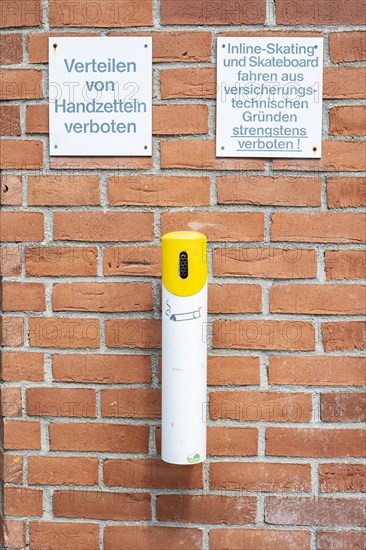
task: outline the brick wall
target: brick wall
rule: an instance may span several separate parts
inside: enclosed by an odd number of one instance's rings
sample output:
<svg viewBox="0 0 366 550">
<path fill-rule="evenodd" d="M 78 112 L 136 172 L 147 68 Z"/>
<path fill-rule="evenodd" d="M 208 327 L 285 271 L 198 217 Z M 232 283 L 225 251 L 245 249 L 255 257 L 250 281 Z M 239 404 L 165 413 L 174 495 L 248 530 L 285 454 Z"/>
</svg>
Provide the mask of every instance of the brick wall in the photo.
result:
<svg viewBox="0 0 366 550">
<path fill-rule="evenodd" d="M 360 356 L 365 345 L 364 309 L 365 219 L 360 207 L 365 206 L 365 143 L 362 139 L 365 120 L 365 35 L 361 29 L 364 0 L 267 0 L 134 0 L 2 0 L 1 73 L 1 117 L 3 175 L 1 182 L 2 211 L 3 338 L 2 384 L 4 512 L 2 527 L 5 548 L 40 550 L 268 550 L 363 550 L 365 543 L 361 492 L 365 487 L 365 434 L 362 430 L 365 411 L 365 364 Z M 215 159 L 215 47 L 217 35 L 272 36 L 325 36 L 323 159 Z M 153 37 L 154 82 L 153 117 L 154 149 L 153 158 L 50 158 L 48 153 L 47 36 L 149 35 Z M 209 290 L 210 334 L 208 372 L 210 407 L 207 463 L 186 467 L 163 464 L 159 458 L 160 372 L 160 237 L 165 231 L 199 229 L 209 238 Z"/>
</svg>

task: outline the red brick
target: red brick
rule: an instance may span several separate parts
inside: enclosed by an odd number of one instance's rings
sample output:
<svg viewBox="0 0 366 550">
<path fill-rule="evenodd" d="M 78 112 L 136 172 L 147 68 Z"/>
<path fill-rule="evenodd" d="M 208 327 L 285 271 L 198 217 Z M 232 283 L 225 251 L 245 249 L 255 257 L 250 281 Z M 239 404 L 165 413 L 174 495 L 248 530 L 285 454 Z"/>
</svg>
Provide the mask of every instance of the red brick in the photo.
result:
<svg viewBox="0 0 366 550">
<path fill-rule="evenodd" d="M 3 294 L 3 309 L 6 311 L 45 311 L 45 295 L 44 284 L 40 283 L 32 283 L 4 282 L 2 286 Z"/>
<path fill-rule="evenodd" d="M 160 247 L 154 246 L 127 246 L 117 247 L 106 247 L 103 252 L 103 271 L 105 276 L 114 275 L 157 276 L 161 276 L 161 251 Z"/>
<path fill-rule="evenodd" d="M 366 77 L 366 71 L 365 67 L 324 67 L 324 74 L 323 97 L 327 99 L 334 98 L 340 99 L 355 98 L 365 98 L 366 94 L 365 90 L 359 86 L 360 81 L 364 81 Z"/>
<path fill-rule="evenodd" d="M 122 486 L 147 488 L 168 489 L 203 489 L 203 469 L 202 464 L 193 465 L 192 468 L 186 468 L 185 465 L 168 464 L 159 459 L 106 459 L 104 462 L 104 483 L 108 486 Z"/>
<path fill-rule="evenodd" d="M 363 531 L 353 531 L 347 530 L 346 532 L 338 531 L 327 531 L 323 530 L 317 532 L 317 538 L 318 550 L 328 550 L 331 548 L 337 548 L 337 550 L 362 550 L 366 544 L 366 533 Z"/>
<path fill-rule="evenodd" d="M 250 176 L 239 174 L 234 175 L 228 175 L 218 176 L 217 180 L 218 192 L 218 202 L 222 204 L 251 204 L 285 206 L 320 206 L 321 202 L 321 178 L 284 177 Z"/>
<path fill-rule="evenodd" d="M 99 311 L 103 312 L 130 311 L 144 311 L 152 309 L 152 289 L 150 283 L 130 283 L 126 282 L 116 283 L 77 282 L 75 283 L 59 283 L 53 285 L 52 302 L 54 311 Z"/>
<path fill-rule="evenodd" d="M 2 34 L 0 37 L 0 65 L 13 64 L 18 64 L 22 62 L 23 55 L 22 48 L 22 36 L 20 33 L 12 34 Z"/>
<path fill-rule="evenodd" d="M 146 453 L 148 449 L 149 428 L 147 426 L 137 425 L 110 424 L 100 423 L 73 423 L 51 423 L 49 427 L 50 439 L 50 446 L 51 450 L 83 451 L 114 452 L 119 452 Z"/>
<path fill-rule="evenodd" d="M 167 548 L 175 549 L 181 546 L 191 550 L 201 550 L 203 537 L 201 530 L 192 528 L 149 526 L 144 525 L 132 526 L 110 525 L 105 527 L 104 532 L 104 546 L 105 550 L 151 550 Z"/>
<path fill-rule="evenodd" d="M 3 351 L 2 356 L 2 379 L 5 381 L 39 381 L 43 380 L 44 374 L 44 358 L 43 353 L 21 352 L 11 352 Z"/>
<path fill-rule="evenodd" d="M 366 393 L 327 393 L 321 394 L 321 420 L 329 422 L 366 422 Z"/>
<path fill-rule="evenodd" d="M 188 68 L 166 69 L 161 71 L 160 76 L 161 98 L 164 99 L 187 98 L 208 99 L 214 99 L 216 96 L 216 71 L 212 68 L 202 67 L 204 68 Z"/>
<path fill-rule="evenodd" d="M 221 419 L 230 419 L 244 421 L 258 422 L 262 421 L 269 422 L 303 422 L 311 420 L 312 412 L 312 402 L 310 394 L 300 393 L 252 391 L 245 390 L 231 391 L 212 391 L 210 394 L 210 417 L 214 420 Z"/>
<path fill-rule="evenodd" d="M 366 451 L 364 443 L 365 439 L 365 430 L 349 429 L 294 428 L 268 427 L 266 430 L 266 455 L 329 458 L 354 456 L 359 457 L 366 456 Z"/>
<path fill-rule="evenodd" d="M 30 416 L 55 416 L 78 417 L 96 417 L 96 398 L 94 389 L 66 388 L 48 388 L 36 387 L 34 388 L 27 388 L 26 393 L 27 414 Z"/>
<path fill-rule="evenodd" d="M 48 105 L 39 104 L 31 105 L 26 105 L 26 132 L 31 134 L 34 133 L 40 134 L 38 133 L 49 133 L 49 109 Z"/>
<path fill-rule="evenodd" d="M 154 105 L 152 111 L 153 120 L 152 124 L 153 134 L 206 134 L 208 131 L 208 106 L 199 104 L 169 104 L 165 105 Z"/>
<path fill-rule="evenodd" d="M 161 215 L 162 234 L 172 231 L 183 230 L 200 231 L 207 235 L 209 241 L 234 241 L 259 241 L 263 239 L 264 235 L 264 216 L 262 212 L 217 212 L 196 211 L 192 212 L 163 212 Z"/>
<path fill-rule="evenodd" d="M 63 348 L 99 348 L 99 320 L 91 318 L 65 318 L 57 317 L 51 318 L 31 317 L 29 320 L 29 331 L 30 345 L 40 347 Z"/>
<path fill-rule="evenodd" d="M 366 517 L 364 508 L 361 500 L 323 497 L 287 497 L 266 497 L 265 502 L 265 519 L 266 523 L 279 524 L 304 525 L 363 525 Z"/>
<path fill-rule="evenodd" d="M 277 241 L 318 242 L 333 242 L 337 243 L 342 242 L 361 243 L 365 241 L 364 220 L 363 214 L 359 213 L 317 212 L 308 212 L 304 213 L 292 212 L 277 212 L 272 214 L 272 219 L 271 240 Z"/>
<path fill-rule="evenodd" d="M 25 548 L 26 544 L 25 521 L 21 520 L 7 519 L 6 520 L 0 519 L 0 531 L 2 531 L 0 537 L 6 546 L 6 547 L 11 548 L 21 549 Z"/>
<path fill-rule="evenodd" d="M 361 321 L 357 321 L 353 322 L 346 322 L 322 323 L 322 335 L 324 350 L 327 351 L 336 351 L 360 349 L 365 349 L 366 345 L 366 329 L 365 324 Z"/>
<path fill-rule="evenodd" d="M 3 0 L 1 5 L 0 20 L 0 27 L 20 27 L 39 26 L 41 23 L 42 13 L 41 0 Z"/>
<path fill-rule="evenodd" d="M 322 492 L 366 492 L 366 464 L 335 464 L 325 463 L 319 465 L 319 478 L 320 488 Z"/>
<path fill-rule="evenodd" d="M 332 107 L 329 111 L 329 121 L 330 130 L 331 135 L 364 136 L 364 131 L 366 116 L 366 106 L 340 106 L 338 107 Z"/>
<path fill-rule="evenodd" d="M 158 521 L 190 522 L 199 523 L 237 524 L 254 523 L 255 521 L 257 509 L 257 497 L 247 496 L 201 495 L 187 495 L 165 494 L 157 496 L 157 515 Z"/>
<path fill-rule="evenodd" d="M 276 7 L 276 20 L 278 25 L 346 25 L 359 24 L 360 19 L 360 15 L 364 10 L 364 0 L 359 0 L 352 1 L 348 0 L 339 3 L 332 0 L 320 3 L 316 0 L 306 0 L 300 4 L 291 2 L 287 0 L 278 0 Z"/>
<path fill-rule="evenodd" d="M 161 414 L 161 395 L 160 390 L 151 388 L 145 389 L 114 389 L 101 391 L 101 400 L 102 416 L 116 418 L 122 417 L 127 418 L 159 418 Z"/>
<path fill-rule="evenodd" d="M 152 25 L 152 0 L 141 0 L 136 4 L 130 4 L 126 1 L 116 3 L 112 0 L 97 0 L 91 4 L 86 0 L 80 0 L 76 4 L 71 4 L 67 1 L 63 0 L 49 0 L 49 18 L 51 27 L 126 27 L 147 26 Z"/>
<path fill-rule="evenodd" d="M 268 550 L 269 547 L 272 550 L 292 550 L 296 547 L 296 550 L 310 550 L 311 546 L 311 537 L 310 532 L 304 531 L 265 529 L 241 529 L 215 528 L 210 530 L 210 546 L 211 550 L 237 550 L 240 548 L 247 550 Z"/>
<path fill-rule="evenodd" d="M 81 212 L 73 211 L 71 212 L 56 212 L 54 215 L 54 239 L 61 240 L 104 241 L 145 241 L 153 239 L 153 213 L 149 212 Z"/>
<path fill-rule="evenodd" d="M 21 133 L 20 128 L 20 115 L 19 106 L 15 105 L 4 105 L 0 107 L 0 134 L 9 136 L 18 135 L 18 137 Z"/>
<path fill-rule="evenodd" d="M 364 278 L 366 270 L 366 251 L 362 250 L 327 250 L 325 253 L 325 262 L 327 279 L 343 280 L 346 279 L 360 279 Z"/>
<path fill-rule="evenodd" d="M 327 178 L 327 192 L 328 208 L 336 208 L 359 207 L 366 206 L 366 182 L 365 178 L 359 177 L 346 177 L 342 178 Z"/>
<path fill-rule="evenodd" d="M 50 246 L 40 245 L 36 247 L 26 247 L 26 270 L 27 276 L 34 276 L 38 277 L 49 276 L 92 276 L 97 274 L 97 251 L 96 247 L 62 246 Z"/>
<path fill-rule="evenodd" d="M 161 322 L 156 319 L 111 319 L 105 321 L 106 343 L 107 347 L 113 348 L 114 347 L 126 347 L 157 348 L 161 347 Z"/>
<path fill-rule="evenodd" d="M 0 388 L 1 392 L 1 414 L 5 417 L 22 417 L 22 400 L 21 387 L 16 387 L 4 386 Z"/>
<path fill-rule="evenodd" d="M 240 313 L 247 312 L 251 313 L 256 312 L 260 312 L 262 307 L 262 290 L 260 285 L 244 284 L 229 284 L 210 284 L 208 293 L 209 297 L 208 304 L 208 310 L 212 313 Z"/>
<path fill-rule="evenodd" d="M 216 356 L 208 356 L 208 385 L 250 385 L 259 384 L 260 380 L 260 357 L 242 356 L 225 356 L 220 355 Z"/>
<path fill-rule="evenodd" d="M 121 170 L 135 170 L 139 169 L 143 170 L 152 168 L 152 157 L 115 157 L 117 156 L 110 157 L 106 156 L 102 157 L 86 157 L 55 157 L 50 158 L 50 169 L 67 170 L 89 170 L 112 169 L 116 171 Z"/>
<path fill-rule="evenodd" d="M 17 276 L 21 274 L 21 260 L 20 247 L 15 245 L 10 245 L 6 246 L 2 245 L 0 252 L 0 276 L 7 277 Z"/>
<path fill-rule="evenodd" d="M 43 97 L 42 84 L 42 71 L 37 69 L 1 69 L 0 72 L 1 86 L 0 99 L 4 100 L 25 99 L 39 99 Z"/>
<path fill-rule="evenodd" d="M 0 204 L 3 205 L 18 205 L 18 206 L 22 204 L 22 177 L 16 175 L 8 174 L 6 175 L 0 176 Z"/>
<path fill-rule="evenodd" d="M 257 455 L 258 449 L 258 432 L 257 428 L 247 427 L 231 427 L 227 426 L 217 427 L 209 426 L 207 432 L 207 450 L 209 455 L 214 456 L 248 456 Z"/>
<path fill-rule="evenodd" d="M 213 322 L 213 348 L 224 348 L 278 350 L 311 350 L 315 349 L 315 335 L 312 323 L 299 321 L 255 320 L 219 320 Z"/>
<path fill-rule="evenodd" d="M 151 360 L 149 356 L 137 355 L 104 355 L 99 353 L 94 355 L 90 354 L 68 354 L 54 355 L 52 359 L 52 370 L 54 381 L 75 382 L 80 382 L 104 384 L 148 383 L 151 382 Z"/>
<path fill-rule="evenodd" d="M 93 37 L 100 36 L 100 32 L 70 32 L 62 30 L 61 32 L 49 32 L 31 33 L 27 35 L 27 42 L 29 63 L 48 63 L 48 39 L 51 37 L 61 37 L 59 36 L 68 37 Z"/>
<path fill-rule="evenodd" d="M 15 140 L 7 139 L 2 141 L 1 158 L 1 168 L 5 170 L 11 169 L 32 170 L 41 168 L 43 163 L 43 143 L 38 140 Z"/>
<path fill-rule="evenodd" d="M 5 483 L 19 484 L 23 484 L 23 457 L 18 455 L 3 454 L 1 458 L 1 479 L 5 481 Z"/>
<path fill-rule="evenodd" d="M 20 242 L 31 241 L 42 241 L 44 234 L 44 215 L 40 212 L 1 212 L 1 241 L 16 241 Z"/>
<path fill-rule="evenodd" d="M 333 32 L 329 34 L 330 48 L 330 58 L 333 63 L 359 61 L 366 60 L 366 33 L 363 31 L 353 31 L 349 32 Z"/>
<path fill-rule="evenodd" d="M 243 159 L 233 158 L 217 158 L 215 141 L 211 139 L 171 139 L 171 140 L 161 140 L 161 168 L 183 168 L 203 170 L 262 170 L 264 167 L 264 161 L 260 159 L 247 158 Z"/>
<path fill-rule="evenodd" d="M 289 285 L 275 285 L 270 288 L 270 313 L 301 313 L 327 315 L 333 314 L 348 315 L 363 315 L 366 311 L 366 296 L 365 287 L 360 285 L 320 284 L 293 284 Z"/>
<path fill-rule="evenodd" d="M 211 2 L 206 2 L 203 0 L 188 0 L 184 3 L 173 0 L 162 0 L 161 7 L 161 18 L 164 25 L 230 25 L 250 25 L 264 23 L 266 11 L 264 0 L 256 0 L 249 5 L 245 0 L 240 0 L 234 3 L 217 1 Z"/>
<path fill-rule="evenodd" d="M 53 510 L 54 516 L 97 519 L 116 520 L 130 521 L 145 520 L 151 519 L 151 512 L 150 495 L 147 493 L 124 493 L 93 491 L 72 490 L 55 491 L 53 498 Z"/>
<path fill-rule="evenodd" d="M 351 386 L 364 385 L 366 381 L 366 374 L 365 372 L 366 360 L 361 357 L 323 356 L 315 355 L 317 356 L 269 356 L 268 375 L 269 384 L 298 385 L 336 386 L 353 385 Z"/>
<path fill-rule="evenodd" d="M 314 171 L 318 172 L 327 171 L 333 172 L 346 171 L 361 171 L 365 170 L 365 164 L 364 143 L 361 141 L 326 140 L 322 142 L 322 155 L 321 159 L 273 159 L 272 164 L 274 170 L 309 171 Z"/>
<path fill-rule="evenodd" d="M 215 276 L 242 276 L 247 277 L 292 279 L 293 278 L 316 278 L 317 266 L 316 251 L 308 249 L 282 248 L 266 247 L 264 248 L 218 248 L 213 250 L 213 270 Z"/>
<path fill-rule="evenodd" d="M 64 457 L 42 456 L 30 456 L 28 459 L 28 480 L 30 484 L 35 485 L 39 484 L 52 485 L 93 485 L 98 484 L 98 459 L 95 457 L 87 457 L 83 458 L 77 457 Z"/>
<path fill-rule="evenodd" d="M 100 194 L 99 190 L 100 178 L 98 175 L 77 175 L 72 174 L 68 175 L 37 175 L 28 177 L 28 205 L 46 205 L 55 206 L 68 205 L 72 206 L 85 205 L 96 205 L 100 204 Z"/>
<path fill-rule="evenodd" d="M 39 522 L 31 521 L 29 529 L 30 535 L 30 547 L 35 550 L 59 550 L 60 546 L 64 550 L 99 550 L 99 526 L 95 524 L 63 522 Z"/>
<path fill-rule="evenodd" d="M 12 420 L 14 421 L 6 421 L 4 424 L 4 449 L 41 449 L 40 430 L 40 422 Z"/>
<path fill-rule="evenodd" d="M 310 465 L 306 464 L 295 464 L 267 463 L 259 462 L 255 463 L 249 462 L 215 462 L 210 464 L 210 489 L 225 491 L 232 490 L 236 491 L 275 492 L 309 492 L 311 488 L 311 474 Z"/>
<path fill-rule="evenodd" d="M 33 489 L 25 487 L 17 488 L 19 487 L 5 487 L 4 502 L 4 512 L 6 515 L 27 516 L 43 516 L 43 490 Z"/>
<path fill-rule="evenodd" d="M 15 347 L 23 345 L 24 341 L 24 318 L 20 317 L 5 317 L 3 316 L 0 320 L 0 344 L 4 346 L 11 346 Z"/>
<path fill-rule="evenodd" d="M 171 176 L 142 176 L 117 176 L 109 178 L 108 189 L 109 202 L 112 206 L 127 205 L 189 206 L 202 206 L 210 204 L 210 178 L 202 176 L 193 177 Z"/>
</svg>

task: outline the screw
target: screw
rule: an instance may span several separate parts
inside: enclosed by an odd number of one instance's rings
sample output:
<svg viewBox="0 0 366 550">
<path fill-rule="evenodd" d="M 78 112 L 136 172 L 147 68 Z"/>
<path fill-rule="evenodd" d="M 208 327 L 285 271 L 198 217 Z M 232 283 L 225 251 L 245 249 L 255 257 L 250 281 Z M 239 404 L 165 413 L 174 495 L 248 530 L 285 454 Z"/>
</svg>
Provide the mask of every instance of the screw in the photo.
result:
<svg viewBox="0 0 366 550">
<path fill-rule="evenodd" d="M 148 148 L 148 146 L 145 145 L 144 148 L 146 151 Z"/>
<path fill-rule="evenodd" d="M 312 150 L 314 151 L 312 152 L 316 152 L 317 151 L 317 147 L 315 145 Z"/>
</svg>

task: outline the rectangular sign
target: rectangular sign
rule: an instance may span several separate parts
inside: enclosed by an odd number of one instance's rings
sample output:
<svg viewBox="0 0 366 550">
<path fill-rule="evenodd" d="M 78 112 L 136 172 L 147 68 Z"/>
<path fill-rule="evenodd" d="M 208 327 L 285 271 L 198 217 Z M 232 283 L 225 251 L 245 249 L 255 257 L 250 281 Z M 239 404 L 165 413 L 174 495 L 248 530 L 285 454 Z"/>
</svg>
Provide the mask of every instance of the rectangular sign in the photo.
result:
<svg viewBox="0 0 366 550">
<path fill-rule="evenodd" d="M 49 93 L 50 155 L 64 156 L 150 156 L 152 152 L 152 39 L 148 37 L 54 37 L 49 39 Z"/>
<path fill-rule="evenodd" d="M 217 43 L 217 117 L 216 156 L 221 157 L 272 157 L 321 158 L 322 118 L 322 92 L 323 38 L 305 38 L 219 37 Z"/>
</svg>

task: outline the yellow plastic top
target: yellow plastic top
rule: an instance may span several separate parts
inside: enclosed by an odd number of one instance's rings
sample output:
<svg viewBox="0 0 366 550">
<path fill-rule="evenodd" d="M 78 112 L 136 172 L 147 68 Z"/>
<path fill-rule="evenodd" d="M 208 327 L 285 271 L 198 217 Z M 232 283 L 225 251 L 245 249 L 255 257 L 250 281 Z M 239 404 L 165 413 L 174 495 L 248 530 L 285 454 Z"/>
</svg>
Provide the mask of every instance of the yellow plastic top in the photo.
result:
<svg viewBox="0 0 366 550">
<path fill-rule="evenodd" d="M 207 237 L 201 233 L 192 231 L 177 231 L 165 234 L 162 238 L 162 278 L 165 288 L 173 294 L 180 296 L 190 296 L 195 294 L 202 289 L 207 280 Z M 186 279 L 181 278 L 179 269 L 180 257 L 181 252 L 186 252 L 188 257 L 188 275 Z"/>
</svg>

